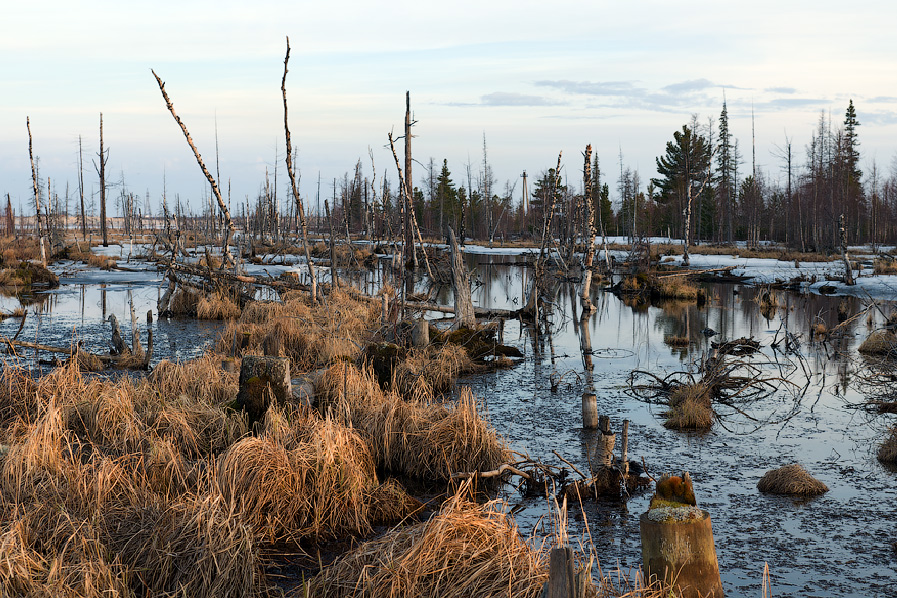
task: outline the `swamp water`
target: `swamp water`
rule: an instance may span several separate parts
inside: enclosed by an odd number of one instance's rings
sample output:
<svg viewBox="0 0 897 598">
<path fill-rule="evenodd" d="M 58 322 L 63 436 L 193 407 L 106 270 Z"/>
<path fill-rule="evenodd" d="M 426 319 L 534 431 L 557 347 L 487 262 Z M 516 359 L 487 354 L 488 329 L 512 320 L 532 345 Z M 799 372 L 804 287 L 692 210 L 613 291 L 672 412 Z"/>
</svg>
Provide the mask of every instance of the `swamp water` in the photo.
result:
<svg viewBox="0 0 897 598">
<path fill-rule="evenodd" d="M 505 323 L 504 342 L 519 347 L 527 357 L 516 367 L 462 380 L 482 399 L 490 422 L 514 449 L 551 465 L 564 467 L 553 450 L 587 473 L 595 433 L 581 428 L 581 394 L 591 387 L 597 395 L 599 413 L 609 415 L 620 449 L 622 420 L 629 419 L 629 456 L 646 461 L 650 474 L 692 472 L 698 504 L 711 513 L 724 590 L 728 596 L 760 596 L 764 563 L 769 563 L 772 594 L 812 596 L 893 596 L 897 585 L 897 559 L 891 545 L 897 540 L 897 473 L 885 469 L 874 456 L 892 416 L 873 414 L 856 406 L 868 398 L 853 372 L 864 363 L 855 350 L 868 333 L 865 316 L 852 321 L 839 341 L 810 343 L 810 326 L 823 322 L 831 330 L 838 322 L 838 306 L 854 314 L 863 307 L 857 299 L 779 293 L 781 307 L 768 319 L 761 315 L 754 288 L 737 285 L 707 285 L 710 301 L 704 307 L 678 302 L 631 306 L 600 290 L 594 300 L 598 309 L 581 325 L 577 284 L 561 282 L 555 288 L 550 328 L 537 336 L 514 320 Z M 692 433 L 663 428 L 660 407 L 642 402 L 627 393 L 629 372 L 643 369 L 659 376 L 691 368 L 713 340 L 752 337 L 761 342 L 762 355 L 751 358 L 768 375 L 787 374 L 802 392 L 778 392 L 744 408 L 747 416 L 730 411 L 706 433 Z M 103 272 L 63 267 L 60 289 L 34 297 L 19 339 L 64 346 L 81 339 L 90 351 L 107 351 L 110 335 L 107 314 L 114 313 L 130 341 L 130 300 L 134 301 L 144 343 L 146 310 L 154 310 L 162 277 L 151 265 L 144 272 Z M 627 504 L 592 500 L 569 506 L 568 535 L 593 547 L 605 574 L 618 567 L 631 577 L 641 562 L 638 518 L 647 508 L 650 492 L 632 497 Z M 520 256 L 467 256 L 474 268 L 474 302 L 483 307 L 519 308 L 531 270 L 513 264 Z M 212 343 L 221 323 L 155 318 L 153 364 L 163 358 L 184 360 L 200 355 Z M 803 500 L 760 494 L 755 485 L 765 471 L 798 461 L 832 490 L 819 498 Z M 513 508 L 522 534 L 549 532 L 548 502 L 543 498 L 525 498 L 508 484 L 500 494 Z M 801 336 L 802 367 L 795 356 L 776 355 L 769 347 L 774 338 L 782 341 L 785 329 Z M 347 280 L 370 291 L 379 285 L 386 267 L 371 272 L 346 274 Z M 580 337 L 586 329 L 590 335 L 592 369 L 586 367 Z M 13 336 L 21 322 L 14 318 L 0 322 L 0 335 Z M 672 348 L 663 342 L 668 336 L 689 337 L 689 348 Z M 16 298 L 0 300 L 0 310 L 10 311 L 20 304 Z M 451 303 L 449 289 L 437 297 L 439 303 Z M 711 340 L 700 332 L 707 327 L 720 333 Z"/>
</svg>

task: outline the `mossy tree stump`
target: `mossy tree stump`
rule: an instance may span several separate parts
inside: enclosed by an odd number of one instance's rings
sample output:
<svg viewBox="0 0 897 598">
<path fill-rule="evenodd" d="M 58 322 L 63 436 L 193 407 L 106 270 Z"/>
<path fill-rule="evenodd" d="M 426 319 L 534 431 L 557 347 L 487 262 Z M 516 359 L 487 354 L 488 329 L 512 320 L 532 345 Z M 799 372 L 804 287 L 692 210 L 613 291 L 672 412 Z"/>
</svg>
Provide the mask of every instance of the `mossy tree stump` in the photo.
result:
<svg viewBox="0 0 897 598">
<path fill-rule="evenodd" d="M 292 396 L 292 389 L 290 373 L 289 358 L 247 355 L 242 358 L 239 382 L 239 391 L 237 397 L 237 405 L 249 414 L 250 425 L 263 418 L 265 413 L 272 402 L 282 404 L 290 400 Z"/>
</svg>

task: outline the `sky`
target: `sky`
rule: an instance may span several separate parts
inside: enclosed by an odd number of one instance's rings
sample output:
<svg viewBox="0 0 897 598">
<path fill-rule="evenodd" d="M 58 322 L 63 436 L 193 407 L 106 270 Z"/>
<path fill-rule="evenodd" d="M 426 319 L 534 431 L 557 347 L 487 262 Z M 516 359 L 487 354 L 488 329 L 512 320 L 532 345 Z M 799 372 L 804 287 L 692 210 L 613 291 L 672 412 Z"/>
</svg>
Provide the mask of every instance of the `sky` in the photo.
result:
<svg viewBox="0 0 897 598">
<path fill-rule="evenodd" d="M 287 35 L 291 46 L 287 87 L 290 129 L 300 176 L 300 193 L 314 209 L 319 177 L 321 197 L 333 194 L 333 180 L 353 173 L 359 158 L 367 178 L 398 180 L 386 134 L 402 135 L 405 92 L 410 91 L 414 119 L 414 181 L 421 186 L 429 158 L 447 162 L 456 184 L 467 186 L 467 165 L 475 178 L 482 165 L 484 144 L 500 192 L 510 185 L 519 201 L 524 170 L 532 180 L 563 157 L 564 176 L 580 186 L 583 150 L 592 143 L 613 196 L 621 165 L 638 171 L 643 187 L 656 172 L 655 161 L 673 134 L 697 114 L 700 123 L 718 122 L 724 96 L 747 173 L 752 161 L 752 112 L 757 164 L 773 181 L 784 176 L 778 150 L 790 139 L 799 164 L 822 112 L 839 126 L 850 99 L 856 106 L 864 170 L 888 173 L 897 148 L 897 37 L 892 33 L 897 7 L 893 2 L 766 1 L 742 2 L 596 1 L 460 0 L 455 2 L 256 0 L 33 2 L 3 0 L 0 14 L 0 192 L 28 212 L 32 194 L 26 116 L 44 184 L 49 175 L 56 194 L 78 195 L 78 139 L 83 147 L 84 185 L 88 203 L 98 194 L 99 115 L 102 111 L 111 198 L 126 190 L 158 206 L 163 193 L 199 208 L 209 187 L 178 126 L 166 108 L 151 69 L 158 74 L 205 161 L 234 205 L 256 198 L 276 169 L 280 199 L 289 192 L 284 163 L 283 103 L 280 89 Z"/>
</svg>

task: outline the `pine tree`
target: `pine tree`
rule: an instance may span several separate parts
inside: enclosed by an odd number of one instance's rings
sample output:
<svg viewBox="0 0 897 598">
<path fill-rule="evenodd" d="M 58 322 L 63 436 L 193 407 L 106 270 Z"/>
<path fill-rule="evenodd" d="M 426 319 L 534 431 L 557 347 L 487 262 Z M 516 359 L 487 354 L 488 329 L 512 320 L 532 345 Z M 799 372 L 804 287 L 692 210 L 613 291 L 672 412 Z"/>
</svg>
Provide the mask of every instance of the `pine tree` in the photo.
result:
<svg viewBox="0 0 897 598">
<path fill-rule="evenodd" d="M 718 185 L 717 190 L 717 205 L 720 218 L 719 223 L 720 234 L 718 235 L 721 239 L 722 218 L 725 214 L 726 222 L 726 239 L 729 244 L 734 243 L 733 228 L 733 222 L 734 204 L 736 197 L 734 186 L 735 177 L 733 175 L 734 170 L 732 144 L 729 128 L 727 106 L 724 98 L 719 124 L 717 166 Z"/>
</svg>

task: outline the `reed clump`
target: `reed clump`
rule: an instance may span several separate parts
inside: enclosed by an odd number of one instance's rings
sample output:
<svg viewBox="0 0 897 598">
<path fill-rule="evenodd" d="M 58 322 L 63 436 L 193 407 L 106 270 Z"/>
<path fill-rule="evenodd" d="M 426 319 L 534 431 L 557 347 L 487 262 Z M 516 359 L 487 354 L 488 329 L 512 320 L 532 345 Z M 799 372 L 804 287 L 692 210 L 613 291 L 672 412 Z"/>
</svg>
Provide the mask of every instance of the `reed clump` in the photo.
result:
<svg viewBox="0 0 897 598">
<path fill-rule="evenodd" d="M 430 345 L 421 350 L 408 352 L 405 358 L 398 363 L 393 373 L 392 387 L 404 396 L 420 398 L 432 397 L 448 390 L 453 386 L 456 379 L 463 374 L 478 370 L 465 347 L 450 343 L 437 345 Z"/>
<path fill-rule="evenodd" d="M 426 480 L 448 480 L 453 473 L 494 470 L 508 461 L 509 453 L 505 443 L 480 415 L 477 401 L 468 388 L 463 388 L 457 400 L 442 402 L 431 400 L 406 400 L 394 392 L 383 392 L 371 370 L 360 370 L 352 364 L 340 363 L 329 368 L 316 383 L 316 391 L 327 403 L 330 412 L 342 414 L 347 424 L 363 433 L 378 467 L 394 473 Z"/>
<path fill-rule="evenodd" d="M 859 352 L 867 355 L 892 356 L 897 355 L 897 335 L 891 330 L 883 329 L 874 331 L 864 340 L 858 348 Z"/>
<path fill-rule="evenodd" d="M 650 289 L 653 296 L 664 299 L 675 299 L 692 301 L 698 299 L 700 290 L 694 283 L 681 276 L 673 277 L 657 277 Z"/>
<path fill-rule="evenodd" d="M 897 464 L 897 427 L 892 427 L 889 432 L 887 437 L 878 448 L 877 455 L 878 460 L 884 463 L 893 464 Z"/>
<path fill-rule="evenodd" d="M 710 428 L 713 423 L 715 414 L 712 405 L 712 388 L 702 381 L 691 383 L 684 383 L 677 386 L 670 392 L 668 400 L 669 409 L 664 413 L 664 426 L 673 429 L 680 429 L 701 430 Z"/>
<path fill-rule="evenodd" d="M 282 356 L 290 358 L 292 372 L 310 371 L 343 360 L 353 360 L 365 342 L 374 335 L 369 326 L 379 317 L 379 307 L 372 302 L 365 301 L 350 291 L 335 291 L 329 296 L 327 305 L 313 307 L 308 304 L 307 295 L 293 292 L 286 293 L 282 302 L 252 302 L 245 307 L 239 320 L 229 323 L 216 345 L 216 350 L 222 353 L 229 353 L 233 351 L 235 337 L 240 339 L 241 351 Z"/>
<path fill-rule="evenodd" d="M 240 317 L 241 311 L 240 305 L 224 293 L 217 292 L 211 295 L 205 295 L 200 298 L 197 305 L 197 318 L 205 320 L 217 320 L 234 319 Z"/>
<path fill-rule="evenodd" d="M 811 476 L 800 464 L 794 463 L 780 468 L 766 472 L 757 485 L 758 490 L 767 493 L 801 496 L 816 496 L 828 492 L 829 488 L 822 482 Z"/>
<path fill-rule="evenodd" d="M 890 275 L 897 274 L 897 261 L 892 257 L 880 257 L 873 260 L 873 273 L 877 275 Z"/>
<path fill-rule="evenodd" d="M 366 542 L 338 559 L 312 579 L 303 590 L 311 595 L 332 598 L 359 596 L 391 598 L 395 596 L 457 598 L 472 596 L 508 596 L 537 598 L 548 578 L 547 556 L 544 551 L 531 548 L 505 513 L 496 510 L 493 503 L 481 507 L 457 495 L 444 504 L 441 510 L 427 522 L 392 530 L 380 538 Z"/>
<path fill-rule="evenodd" d="M 257 437 L 247 437 L 233 445 L 222 456 L 218 470 L 218 484 L 226 501 L 254 531 L 257 536 L 269 542 L 286 541 L 297 542 L 308 537 L 320 539 L 367 533 L 370 529 L 367 497 L 377 483 L 373 460 L 367 446 L 357 433 L 329 418 L 322 420 L 310 414 L 292 414 L 292 418 L 284 418 L 270 408 L 265 421 L 265 432 Z"/>
</svg>

